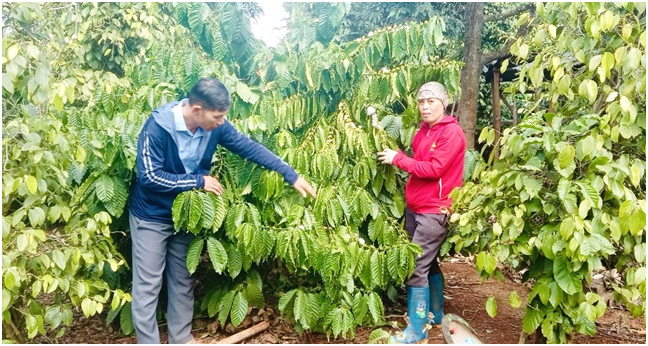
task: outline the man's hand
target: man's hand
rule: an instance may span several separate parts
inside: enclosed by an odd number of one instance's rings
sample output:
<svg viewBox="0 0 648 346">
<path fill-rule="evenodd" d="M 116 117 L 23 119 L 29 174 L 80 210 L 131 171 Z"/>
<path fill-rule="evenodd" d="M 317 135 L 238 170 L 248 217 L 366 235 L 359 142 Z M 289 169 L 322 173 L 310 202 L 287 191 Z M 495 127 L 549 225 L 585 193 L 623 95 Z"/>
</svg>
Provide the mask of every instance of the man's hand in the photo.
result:
<svg viewBox="0 0 648 346">
<path fill-rule="evenodd" d="M 382 152 L 378 152 L 377 155 L 380 162 L 384 164 L 392 164 L 394 158 L 398 152 L 388 148 L 385 148 Z"/>
<path fill-rule="evenodd" d="M 203 176 L 205 181 L 203 189 L 208 192 L 211 192 L 217 195 L 221 195 L 223 191 L 223 189 L 221 185 L 217 179 L 211 176 L 207 175 Z"/>
<path fill-rule="evenodd" d="M 316 197 L 316 193 L 314 189 L 306 180 L 301 177 L 298 177 L 298 178 L 293 185 L 293 188 L 299 192 L 304 198 L 307 197 L 307 193 L 311 195 L 314 199 Z"/>
</svg>

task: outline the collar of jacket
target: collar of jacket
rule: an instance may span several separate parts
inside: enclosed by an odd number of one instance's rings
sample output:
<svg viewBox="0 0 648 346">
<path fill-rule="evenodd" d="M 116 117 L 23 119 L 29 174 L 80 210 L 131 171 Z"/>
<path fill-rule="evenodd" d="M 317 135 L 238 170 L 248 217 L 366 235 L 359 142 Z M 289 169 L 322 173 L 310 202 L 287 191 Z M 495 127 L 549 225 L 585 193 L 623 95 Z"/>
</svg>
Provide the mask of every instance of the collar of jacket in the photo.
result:
<svg viewBox="0 0 648 346">
<path fill-rule="evenodd" d="M 430 126 L 428 123 L 424 122 L 422 122 L 419 124 L 420 128 L 425 129 L 429 129 L 433 128 L 438 125 L 442 124 L 446 124 L 454 122 L 456 122 L 456 120 L 453 116 L 447 115 L 446 115 L 440 119 L 436 124 L 431 127 Z"/>
</svg>

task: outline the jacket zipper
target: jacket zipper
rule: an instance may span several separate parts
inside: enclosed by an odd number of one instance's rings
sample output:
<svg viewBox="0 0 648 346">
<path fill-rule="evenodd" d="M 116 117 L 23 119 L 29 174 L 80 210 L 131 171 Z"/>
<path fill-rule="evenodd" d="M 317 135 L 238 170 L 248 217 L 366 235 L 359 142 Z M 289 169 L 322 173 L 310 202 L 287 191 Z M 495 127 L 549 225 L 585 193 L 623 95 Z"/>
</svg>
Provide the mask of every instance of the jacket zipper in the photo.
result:
<svg viewBox="0 0 648 346">
<path fill-rule="evenodd" d="M 442 192 L 442 180 L 440 177 L 439 182 L 439 199 L 442 199 L 443 198 L 442 195 L 443 197 Z"/>
</svg>

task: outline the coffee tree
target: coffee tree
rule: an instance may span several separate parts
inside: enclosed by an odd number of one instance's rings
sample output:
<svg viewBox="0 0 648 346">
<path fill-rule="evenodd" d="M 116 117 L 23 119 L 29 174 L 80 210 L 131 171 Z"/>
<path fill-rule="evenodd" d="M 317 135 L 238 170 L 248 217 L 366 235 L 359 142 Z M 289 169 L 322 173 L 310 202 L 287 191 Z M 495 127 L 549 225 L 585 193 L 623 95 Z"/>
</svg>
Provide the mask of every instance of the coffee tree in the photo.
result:
<svg viewBox="0 0 648 346">
<path fill-rule="evenodd" d="M 173 205 L 176 229 L 194 232 L 197 236 L 190 246 L 187 263 L 191 273 L 196 269 L 205 246 L 214 272 L 226 274 L 226 284 L 214 287 L 205 294 L 200 307 L 210 316 L 217 316 L 223 324 L 229 319 L 236 326 L 242 321 L 249 306 L 262 306 L 261 284 L 255 267 L 268 260 L 287 268 L 289 277 L 296 285 L 282 295 L 279 301 L 279 310 L 301 328 L 327 332 L 335 336 L 353 336 L 357 325 L 375 324 L 384 322 L 382 300 L 379 293 L 398 286 L 411 274 L 420 248 L 410 242 L 400 223 L 404 208 L 404 177 L 393 168 L 377 165 L 375 153 L 386 147 L 408 147 L 418 124 L 418 115 L 411 95 L 424 80 L 443 80 L 456 93 L 458 80 L 458 65 L 449 61 L 427 62 L 437 43 L 430 34 L 444 24 L 436 18 L 432 21 L 376 31 L 371 36 L 346 45 L 315 46 L 312 50 L 300 54 L 290 53 L 263 66 L 261 76 L 265 91 L 237 84 L 230 120 L 240 129 L 278 154 L 318 188 L 318 197 L 313 201 L 305 201 L 292 190 L 286 188 L 280 176 L 224 152 L 218 154 L 214 169 L 224 186 L 224 195 L 218 197 L 195 191 L 180 194 Z M 400 104 L 403 114 L 393 114 L 392 104 Z M 369 107 L 379 110 L 367 113 Z"/>
<path fill-rule="evenodd" d="M 536 331 L 549 342 L 568 342 L 574 332 L 591 335 L 596 331 L 595 321 L 606 312 L 606 301 L 594 290 L 588 287 L 594 273 L 614 269 L 621 273 L 621 279 L 616 281 L 608 276 L 606 285 L 613 289 L 616 300 L 624 304 L 635 317 L 645 312 L 645 278 L 646 208 L 645 204 L 646 106 L 645 4 L 560 3 L 537 5 L 537 21 L 529 39 L 520 40 L 511 47 L 512 62 L 521 64 L 520 77 L 513 87 L 521 93 L 534 88 L 538 97 L 527 103 L 524 121 L 520 125 L 503 131 L 500 143 L 493 143 L 494 130 L 484 129 L 480 140 L 499 147 L 500 153 L 493 163 L 479 165 L 469 182 L 455 194 L 455 212 L 451 219 L 453 229 L 448 237 L 449 247 L 459 252 L 476 254 L 476 267 L 482 277 L 501 276 L 500 265 L 510 266 L 523 273 L 523 279 L 534 283 L 524 310 L 523 331 L 528 334 Z M 496 314 L 496 304 L 492 298 L 487 306 L 490 315 Z M 517 294 L 512 292 L 510 302 L 515 307 L 521 306 Z"/>
</svg>

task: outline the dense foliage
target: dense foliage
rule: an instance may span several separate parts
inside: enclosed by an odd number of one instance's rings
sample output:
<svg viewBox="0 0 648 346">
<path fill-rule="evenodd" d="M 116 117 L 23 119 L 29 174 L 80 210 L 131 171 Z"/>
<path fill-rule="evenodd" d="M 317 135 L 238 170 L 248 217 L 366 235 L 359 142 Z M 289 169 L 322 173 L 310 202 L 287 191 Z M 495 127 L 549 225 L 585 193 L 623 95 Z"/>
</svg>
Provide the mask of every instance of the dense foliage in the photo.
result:
<svg viewBox="0 0 648 346">
<path fill-rule="evenodd" d="M 574 331 L 592 336 L 596 332 L 595 321 L 606 311 L 606 302 L 595 290 L 588 288 L 594 274 L 616 268 L 623 278 L 618 281 L 606 274 L 607 285 L 635 317 L 645 312 L 646 169 L 646 99 L 645 4 L 538 4 L 538 19 L 530 39 L 520 40 L 510 49 L 516 61 L 526 61 L 514 86 L 521 93 L 532 88 L 542 96 L 528 104 L 526 117 L 519 126 L 504 131 L 500 143 L 493 143 L 493 131 L 485 128 L 480 139 L 500 147 L 500 153 L 491 165 L 480 163 L 472 176 L 473 180 L 456 193 L 456 212 L 453 216 L 454 228 L 448 240 L 454 251 L 476 253 L 477 270 L 485 277 L 501 275 L 499 263 L 513 267 L 534 283 L 525 311 L 523 322 L 524 332 L 530 333 L 539 328 L 549 343 L 566 342 Z M 510 304 L 520 306 L 518 296 L 512 292 Z M 496 314 L 496 307 L 490 306 L 489 313 Z M 547 110 L 550 103 L 555 111 Z"/>
</svg>

